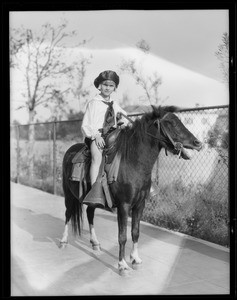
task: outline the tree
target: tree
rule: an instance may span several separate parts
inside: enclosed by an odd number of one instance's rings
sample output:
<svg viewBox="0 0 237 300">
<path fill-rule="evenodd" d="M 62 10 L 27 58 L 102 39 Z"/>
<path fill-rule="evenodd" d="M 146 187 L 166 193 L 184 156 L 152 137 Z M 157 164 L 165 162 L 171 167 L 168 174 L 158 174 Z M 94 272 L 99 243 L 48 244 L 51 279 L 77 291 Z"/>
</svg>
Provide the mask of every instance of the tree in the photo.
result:
<svg viewBox="0 0 237 300">
<path fill-rule="evenodd" d="M 67 115 L 67 120 L 69 121 L 64 122 L 60 122 L 58 123 L 57 132 L 57 138 L 60 139 L 75 140 L 76 138 L 82 141 L 83 137 L 82 133 L 80 129 L 80 125 L 84 115 L 82 111 L 76 112 L 71 109 L 70 109 L 68 114 Z"/>
<path fill-rule="evenodd" d="M 222 112 L 220 112 L 213 127 L 208 131 L 207 136 L 207 142 L 210 148 L 215 148 L 218 153 L 221 160 L 227 165 L 228 165 L 228 160 L 229 140 L 229 131 L 228 116 L 224 109 Z"/>
<path fill-rule="evenodd" d="M 217 58 L 220 62 L 220 68 L 222 72 L 224 82 L 227 83 L 229 82 L 229 36 L 227 32 L 224 32 L 222 36 L 222 42 L 223 43 L 219 44 L 218 49 L 215 53 L 215 54 Z"/>
<path fill-rule="evenodd" d="M 67 94 L 68 95 L 70 88 L 66 89 L 63 94 L 60 90 L 56 90 L 56 89 L 52 91 L 52 100 L 54 100 L 57 105 L 50 105 L 50 103 L 46 103 L 45 106 L 49 108 L 51 112 L 51 116 L 48 121 L 53 121 L 57 120 L 60 121 L 61 119 L 67 115 L 68 109 L 67 105 L 64 105 L 67 103 L 66 98 Z"/>
<path fill-rule="evenodd" d="M 136 46 L 145 53 L 149 53 L 150 49 L 150 47 L 147 42 L 143 39 L 141 39 L 141 40 L 137 42 Z"/>
<path fill-rule="evenodd" d="M 162 83 L 162 78 L 156 73 L 158 72 L 153 72 L 151 76 L 145 76 L 142 71 L 142 67 L 138 67 L 135 59 L 130 59 L 128 60 L 123 60 L 121 65 L 120 68 L 122 71 L 127 73 L 131 75 L 135 80 L 136 84 L 142 87 L 144 91 L 145 95 L 145 96 L 149 101 L 151 104 L 156 105 L 160 104 L 162 100 L 159 95 L 159 88 Z M 146 42 L 146 41 L 142 39 L 141 41 L 140 41 L 136 44 L 137 48 L 141 50 L 146 55 L 150 54 L 149 53 L 150 47 Z"/>
<path fill-rule="evenodd" d="M 222 161 L 228 166 L 228 160 L 229 138 L 228 116 L 224 114 L 220 114 L 217 119 L 213 127 L 208 133 L 208 143 L 211 148 L 216 148 L 217 151 Z M 229 80 L 229 36 L 226 31 L 222 36 L 222 43 L 218 45 L 218 50 L 214 53 L 220 62 L 220 68 L 222 72 L 223 78 L 224 83 L 228 84 Z"/>
<path fill-rule="evenodd" d="M 91 63 L 92 55 L 88 58 L 81 55 L 80 59 L 77 61 L 73 63 L 74 67 L 74 68 L 70 70 L 67 74 L 69 78 L 70 84 L 70 89 L 73 95 L 78 101 L 78 103 L 79 111 L 83 111 L 83 107 L 85 107 L 85 102 L 90 93 L 88 88 L 84 86 L 84 84 L 86 73 L 87 66 Z"/>
<path fill-rule="evenodd" d="M 51 105 L 57 104 L 57 100 L 61 97 L 55 97 L 55 89 L 57 89 L 57 94 L 63 94 L 68 91 L 57 87 L 58 80 L 71 70 L 72 66 L 67 66 L 63 59 L 65 47 L 63 46 L 62 42 L 65 38 L 74 36 L 76 33 L 75 31 L 67 33 L 65 29 L 67 25 L 65 21 L 57 27 L 52 26 L 48 23 L 42 25 L 40 32 L 35 33 L 30 29 L 25 29 L 22 27 L 19 29 L 11 29 L 10 42 L 10 66 L 15 68 L 16 67 L 22 71 L 25 81 L 26 87 L 26 91 L 24 95 L 27 99 L 26 106 L 29 113 L 29 123 L 33 123 L 36 112 L 36 107 L 43 105 L 48 105 L 50 99 Z"/>
<path fill-rule="evenodd" d="M 21 36 L 20 29 L 11 29 L 11 33 L 9 42 L 10 46 L 10 67 L 15 67 L 16 65 L 16 63 L 14 61 L 14 56 L 18 55 L 17 54 L 22 48 L 24 44 L 24 41 Z"/>
<path fill-rule="evenodd" d="M 67 24 L 64 20 L 58 27 L 54 27 L 48 23 L 43 24 L 39 32 L 34 32 L 30 29 L 26 29 L 23 27 L 16 29 L 10 29 L 10 67 L 17 68 L 22 71 L 25 81 L 26 87 L 24 95 L 26 98 L 26 104 L 18 108 L 26 106 L 29 114 L 29 124 L 34 123 L 36 112 L 36 108 L 41 105 L 46 106 L 51 106 L 59 104 L 62 104 L 63 97 L 68 91 L 68 89 L 61 90 L 60 81 L 74 66 L 67 66 L 64 60 L 65 47 L 62 42 L 66 39 L 76 35 L 76 31 L 68 32 L 66 30 Z M 28 150 L 29 166 L 29 175 L 33 177 L 33 154 L 34 130 L 34 126 L 29 126 L 29 146 Z M 81 44 L 85 44 L 87 40 L 84 40 Z"/>
</svg>

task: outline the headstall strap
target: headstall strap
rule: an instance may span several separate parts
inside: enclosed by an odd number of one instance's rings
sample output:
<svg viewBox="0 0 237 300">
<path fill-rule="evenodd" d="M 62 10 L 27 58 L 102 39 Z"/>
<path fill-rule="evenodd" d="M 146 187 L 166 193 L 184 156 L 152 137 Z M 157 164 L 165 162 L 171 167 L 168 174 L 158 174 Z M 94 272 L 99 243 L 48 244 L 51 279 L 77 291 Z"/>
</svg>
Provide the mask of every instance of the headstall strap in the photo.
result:
<svg viewBox="0 0 237 300">
<path fill-rule="evenodd" d="M 166 130 L 164 126 L 160 121 L 161 120 L 157 119 L 158 133 L 159 136 L 160 134 L 161 128 L 163 132 L 172 144 L 173 145 L 175 150 L 178 151 L 178 157 L 181 158 L 181 154 L 183 146 L 184 145 L 180 142 L 174 142 L 174 141 L 170 135 Z M 158 137 L 151 134 L 147 132 L 147 134 L 161 141 L 164 139 L 158 138 Z M 168 156 L 167 149 L 166 147 L 165 150 L 166 156 Z M 163 119 L 164 119 L 168 113 L 162 118 Z"/>
<path fill-rule="evenodd" d="M 173 145 L 175 150 L 178 151 L 178 157 L 181 158 L 181 154 L 183 146 L 184 145 L 180 142 L 174 142 L 174 141 L 170 135 L 166 130 L 164 126 L 162 124 L 162 123 L 160 124 L 162 129 L 164 133 Z M 165 149 L 166 154 L 168 157 L 167 150 L 167 149 Z M 167 114 L 163 117 L 164 119 Z"/>
</svg>

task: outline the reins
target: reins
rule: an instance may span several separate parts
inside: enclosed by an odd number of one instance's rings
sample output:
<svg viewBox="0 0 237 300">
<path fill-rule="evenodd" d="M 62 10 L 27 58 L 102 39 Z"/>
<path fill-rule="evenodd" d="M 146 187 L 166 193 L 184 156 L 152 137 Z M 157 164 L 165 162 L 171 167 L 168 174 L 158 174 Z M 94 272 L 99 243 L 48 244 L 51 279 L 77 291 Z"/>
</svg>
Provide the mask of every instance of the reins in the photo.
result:
<svg viewBox="0 0 237 300">
<path fill-rule="evenodd" d="M 119 112 L 119 114 L 126 118 L 129 122 L 134 123 L 134 121 L 126 115 L 121 112 Z"/>
</svg>

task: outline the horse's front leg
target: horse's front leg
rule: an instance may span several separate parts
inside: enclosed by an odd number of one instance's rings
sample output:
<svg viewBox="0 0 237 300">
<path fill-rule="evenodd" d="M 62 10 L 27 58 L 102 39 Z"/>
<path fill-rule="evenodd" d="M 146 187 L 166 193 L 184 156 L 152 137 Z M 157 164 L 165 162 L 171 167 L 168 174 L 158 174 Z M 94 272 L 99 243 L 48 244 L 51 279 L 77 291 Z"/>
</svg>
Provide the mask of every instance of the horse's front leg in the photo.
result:
<svg viewBox="0 0 237 300">
<path fill-rule="evenodd" d="M 127 239 L 127 226 L 128 214 L 129 206 L 126 204 L 124 204 L 119 206 L 117 210 L 118 227 L 118 231 L 119 237 L 118 235 L 119 245 L 119 260 L 118 265 L 119 273 L 121 276 L 125 276 L 129 274 L 132 269 L 129 267 L 126 261 L 125 256 L 125 246 Z"/>
<path fill-rule="evenodd" d="M 94 216 L 95 208 L 93 207 L 88 206 L 86 210 L 87 214 L 87 217 L 89 225 L 90 238 L 90 242 L 92 245 L 93 250 L 100 251 L 101 249 L 100 244 L 97 238 L 94 227 Z"/>
<path fill-rule="evenodd" d="M 143 203 L 140 203 L 139 207 L 133 207 L 132 212 L 132 235 L 133 247 L 130 256 L 130 260 L 132 264 L 134 269 L 136 269 L 141 266 L 142 262 L 141 258 L 139 257 L 138 250 L 138 243 L 140 227 L 140 222 L 145 204 L 145 201 L 141 202 Z"/>
</svg>

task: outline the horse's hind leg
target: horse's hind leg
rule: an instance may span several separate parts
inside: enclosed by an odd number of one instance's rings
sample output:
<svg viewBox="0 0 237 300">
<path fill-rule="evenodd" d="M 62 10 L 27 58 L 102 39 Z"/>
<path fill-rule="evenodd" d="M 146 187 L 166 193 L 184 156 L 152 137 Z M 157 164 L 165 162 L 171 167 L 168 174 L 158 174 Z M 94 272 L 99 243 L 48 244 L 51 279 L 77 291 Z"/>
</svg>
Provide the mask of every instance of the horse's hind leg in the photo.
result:
<svg viewBox="0 0 237 300">
<path fill-rule="evenodd" d="M 73 201 L 75 201 L 75 197 L 72 194 L 68 186 L 65 178 L 63 178 L 63 186 L 65 201 L 65 205 L 66 209 L 65 214 L 65 225 L 63 235 L 61 241 L 60 239 L 60 243 L 59 248 L 64 248 L 67 246 L 68 242 L 68 231 L 69 227 L 68 225 L 71 218 L 72 214 Z"/>
<path fill-rule="evenodd" d="M 60 243 L 59 248 L 65 248 L 67 246 L 68 242 L 68 224 L 70 220 L 71 215 L 70 210 L 69 208 L 66 208 L 65 217 L 66 217 L 65 221 L 65 225 L 63 235 L 61 241 L 60 239 Z"/>
<path fill-rule="evenodd" d="M 140 225 L 140 220 L 142 216 L 143 210 L 145 205 L 145 201 L 142 202 L 139 207 L 133 207 L 132 212 L 132 235 L 133 247 L 130 256 L 130 260 L 132 263 L 134 269 L 135 269 L 140 266 L 141 266 L 142 262 L 141 258 L 139 257 L 138 250 L 138 244 Z"/>
<path fill-rule="evenodd" d="M 94 227 L 94 216 L 95 208 L 88 206 L 86 211 L 87 213 L 87 217 L 89 225 L 90 237 L 90 242 L 92 245 L 93 250 L 100 251 L 101 249 L 100 244 L 97 238 Z"/>
<path fill-rule="evenodd" d="M 119 273 L 121 276 L 125 276 L 129 274 L 132 269 L 129 267 L 125 259 L 125 246 L 127 239 L 127 223 L 129 207 L 127 204 L 122 204 L 118 207 L 117 212 L 118 223 L 119 235 L 119 260 L 118 265 Z"/>
</svg>

